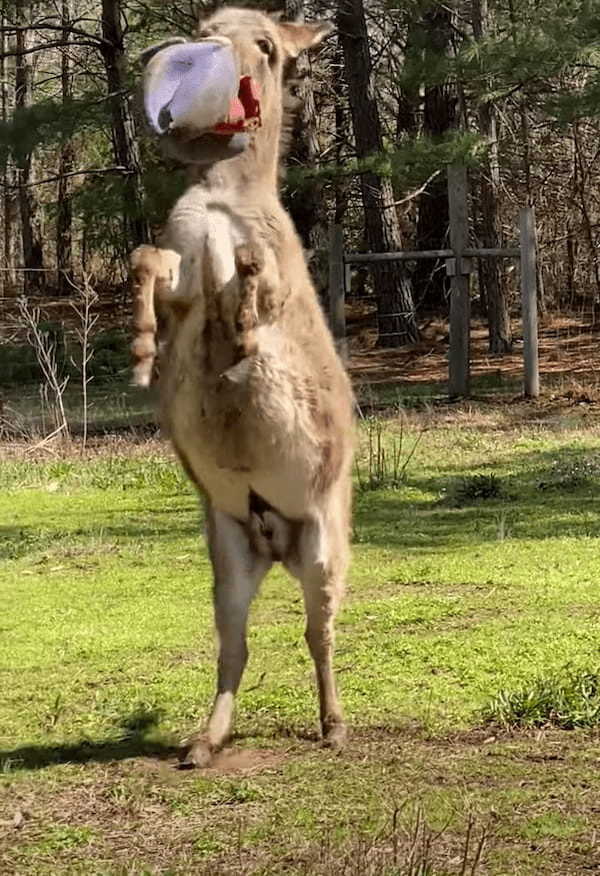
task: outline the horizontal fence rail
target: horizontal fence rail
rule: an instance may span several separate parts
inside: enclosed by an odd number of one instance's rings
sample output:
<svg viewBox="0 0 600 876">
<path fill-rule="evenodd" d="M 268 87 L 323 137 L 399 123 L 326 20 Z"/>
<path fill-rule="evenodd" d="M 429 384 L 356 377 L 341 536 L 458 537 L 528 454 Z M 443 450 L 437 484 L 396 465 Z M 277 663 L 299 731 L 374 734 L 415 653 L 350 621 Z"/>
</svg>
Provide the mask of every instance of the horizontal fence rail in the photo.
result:
<svg viewBox="0 0 600 876">
<path fill-rule="evenodd" d="M 445 259 L 455 257 L 455 252 L 451 249 L 441 249 L 437 250 L 411 251 L 403 251 L 380 253 L 344 253 L 344 264 L 356 264 L 391 261 L 405 261 L 435 259 Z M 517 258 L 521 255 L 519 247 L 509 247 L 505 248 L 465 248 L 461 254 L 465 257 L 473 258 L 490 257 L 496 257 Z"/>
</svg>

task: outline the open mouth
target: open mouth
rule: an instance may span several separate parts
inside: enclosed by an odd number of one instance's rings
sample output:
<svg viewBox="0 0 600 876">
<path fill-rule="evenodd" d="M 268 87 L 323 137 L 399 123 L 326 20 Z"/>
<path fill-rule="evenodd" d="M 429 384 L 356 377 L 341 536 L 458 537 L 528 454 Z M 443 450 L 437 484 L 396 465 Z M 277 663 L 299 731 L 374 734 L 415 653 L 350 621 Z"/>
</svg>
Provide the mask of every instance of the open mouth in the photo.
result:
<svg viewBox="0 0 600 876">
<path fill-rule="evenodd" d="M 235 133 L 254 130 L 261 126 L 260 92 L 257 83 L 249 76 L 245 76 L 240 79 L 238 95 L 230 101 L 229 112 L 226 120 L 215 125 L 211 132 L 227 136 Z"/>
</svg>

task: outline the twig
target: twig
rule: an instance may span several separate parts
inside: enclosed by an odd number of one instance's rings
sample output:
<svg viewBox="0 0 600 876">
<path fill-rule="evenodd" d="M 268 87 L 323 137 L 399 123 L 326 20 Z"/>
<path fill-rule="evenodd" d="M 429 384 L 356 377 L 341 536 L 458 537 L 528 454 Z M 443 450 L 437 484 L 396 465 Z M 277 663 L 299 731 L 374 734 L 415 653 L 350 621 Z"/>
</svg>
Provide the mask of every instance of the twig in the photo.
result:
<svg viewBox="0 0 600 876">
<path fill-rule="evenodd" d="M 462 865 L 461 869 L 460 876 L 466 876 L 470 846 L 471 836 L 474 824 L 473 814 L 470 811 L 464 845 Z"/>
<path fill-rule="evenodd" d="M 471 870 L 470 876 L 475 876 L 477 868 L 480 862 L 483 852 L 484 847 L 488 839 L 488 829 L 489 825 L 486 825 L 483 830 L 476 851 Z"/>
<path fill-rule="evenodd" d="M 33 453 L 37 450 L 41 448 L 46 446 L 51 440 L 63 431 L 66 427 L 66 423 L 61 423 L 56 429 L 37 443 L 32 447 L 27 448 L 26 453 Z"/>
<path fill-rule="evenodd" d="M 53 182 L 70 177 L 82 175 L 100 175 L 110 173 L 120 173 L 126 175 L 130 175 L 134 172 L 130 169 L 122 166 L 114 166 L 114 167 L 99 169 L 90 169 L 74 171 L 62 174 L 58 174 L 28 183 L 24 184 L 7 184 L 0 182 L 0 187 L 7 189 L 19 189 L 32 187 Z"/>
<path fill-rule="evenodd" d="M 9 34 L 14 34 L 20 32 L 37 32 L 46 30 L 57 31 L 65 31 L 63 23 L 33 23 L 28 25 L 16 25 L 12 24 L 2 27 L 3 32 Z M 68 28 L 69 34 L 75 34 L 84 38 L 92 40 L 98 46 L 105 44 L 110 46 L 110 43 L 103 37 L 92 33 L 76 26 L 69 24 Z M 66 48 L 72 44 L 70 40 L 65 45 Z M 39 47 L 44 49 L 44 46 Z"/>
<path fill-rule="evenodd" d="M 7 51 L 3 53 L 3 57 L 20 57 L 42 51 L 48 50 L 53 48 L 80 47 L 84 47 L 97 49 L 99 43 L 85 40 L 73 41 L 68 43 L 62 40 L 48 42 L 43 44 L 38 44 L 27 49 L 13 50 Z"/>
<path fill-rule="evenodd" d="M 266 671 L 264 671 L 260 676 L 257 682 L 253 685 L 247 688 L 246 687 L 246 692 L 250 692 L 259 689 L 263 682 L 266 676 Z"/>
<path fill-rule="evenodd" d="M 423 185 L 406 196 L 402 199 L 386 206 L 381 209 L 389 209 L 400 206 L 416 198 L 423 193 L 431 182 L 441 173 L 441 169 L 434 171 L 423 184 Z"/>
<path fill-rule="evenodd" d="M 93 314 L 92 309 L 99 297 L 90 284 L 90 277 L 85 275 L 82 288 L 78 286 L 68 278 L 71 286 L 79 293 L 80 299 L 79 307 L 76 303 L 71 302 L 72 307 L 79 319 L 79 325 L 76 329 L 76 335 L 81 346 L 81 365 L 76 365 L 81 374 L 83 435 L 82 440 L 82 451 L 86 449 L 88 428 L 88 385 L 93 378 L 88 376 L 88 365 L 93 355 L 93 349 L 90 344 L 91 333 L 99 318 L 99 314 Z"/>
</svg>

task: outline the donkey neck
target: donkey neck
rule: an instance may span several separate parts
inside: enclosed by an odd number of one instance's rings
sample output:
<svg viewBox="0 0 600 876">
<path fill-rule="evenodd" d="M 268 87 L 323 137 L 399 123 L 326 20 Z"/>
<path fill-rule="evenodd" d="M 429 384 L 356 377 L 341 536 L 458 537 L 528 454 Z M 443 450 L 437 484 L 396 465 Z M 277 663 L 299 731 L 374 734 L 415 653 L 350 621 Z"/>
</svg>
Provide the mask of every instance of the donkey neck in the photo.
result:
<svg viewBox="0 0 600 876">
<path fill-rule="evenodd" d="M 207 168 L 192 169 L 192 180 L 209 189 L 225 189 L 237 191 L 241 194 L 258 188 L 263 194 L 276 194 L 278 189 L 279 163 L 279 141 L 281 130 L 281 117 L 267 121 L 252 137 L 249 146 L 236 157 L 216 163 Z"/>
</svg>

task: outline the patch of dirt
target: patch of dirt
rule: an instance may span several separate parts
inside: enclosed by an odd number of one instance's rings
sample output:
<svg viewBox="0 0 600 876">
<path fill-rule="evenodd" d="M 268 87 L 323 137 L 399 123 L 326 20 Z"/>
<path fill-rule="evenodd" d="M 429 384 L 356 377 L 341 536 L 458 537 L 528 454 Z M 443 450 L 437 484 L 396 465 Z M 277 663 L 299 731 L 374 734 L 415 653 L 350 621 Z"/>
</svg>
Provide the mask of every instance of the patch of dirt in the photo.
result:
<svg viewBox="0 0 600 876">
<path fill-rule="evenodd" d="M 226 748 L 216 756 L 210 767 L 206 772 L 212 775 L 228 775 L 233 774 L 250 775 L 255 774 L 278 767 L 284 761 L 284 753 L 266 749 L 242 749 Z"/>
<path fill-rule="evenodd" d="M 189 777 L 206 776 L 214 777 L 232 775 L 247 776 L 254 775 L 279 767 L 285 760 L 285 752 L 267 749 L 248 749 L 228 747 L 217 754 L 208 768 L 200 770 L 179 770 L 177 757 L 163 758 L 143 757 L 132 759 L 126 762 L 132 767 L 133 771 L 155 776 L 170 780 L 173 776 L 180 777 L 184 780 Z"/>
<path fill-rule="evenodd" d="M 530 873 L 565 876 L 600 867 L 600 852 L 595 843 L 597 740 L 587 734 L 558 732 L 502 733 L 484 727 L 436 737 L 415 726 L 354 727 L 347 749 L 339 758 L 293 745 L 285 751 L 231 747 L 222 752 L 211 770 L 177 773 L 171 760 L 146 758 L 82 767 L 57 783 L 28 779 L 13 782 L 6 788 L 0 837 L 0 871 L 24 873 L 111 873 L 166 872 L 177 874 L 305 873 L 314 876 L 381 876 L 405 863 L 418 850 L 413 836 L 432 841 L 430 863 L 449 873 Z M 334 837 L 334 824 L 346 824 L 345 794 L 360 795 L 361 782 L 379 776 L 383 796 L 378 833 L 367 837 L 358 826 L 341 844 Z M 576 824 L 574 836 L 545 834 L 530 840 L 528 831 L 538 818 L 543 829 L 547 812 Z M 289 784 L 304 776 L 317 783 L 319 794 L 309 798 L 319 831 L 303 833 L 302 785 Z M 291 753 L 299 759 L 297 778 L 275 773 L 252 782 L 218 782 L 219 777 L 259 775 L 280 765 Z M 299 829 L 286 840 L 276 831 L 283 807 L 298 808 Z M 468 869 L 463 869 L 466 818 L 474 827 Z M 321 769 L 330 776 L 334 809 L 323 794 Z M 486 836 L 480 866 L 472 868 L 479 838 Z M 188 780 L 216 778 L 214 788 Z M 433 824 L 446 824 L 441 833 Z"/>
<path fill-rule="evenodd" d="M 447 381 L 448 325 L 441 320 L 433 320 L 422 328 L 422 340 L 417 344 L 395 349 L 382 349 L 375 347 L 376 334 L 362 332 L 350 341 L 350 373 L 356 383 L 378 384 L 387 383 L 422 384 Z M 540 374 L 544 377 L 577 379 L 585 383 L 595 379 L 600 367 L 600 324 L 591 322 L 585 315 L 566 316 L 540 318 L 539 337 Z M 513 352 L 503 357 L 493 356 L 487 351 L 488 334 L 486 325 L 480 320 L 473 320 L 471 331 L 471 377 L 489 376 L 500 383 L 521 379 L 523 374 L 523 348 L 520 320 L 512 320 L 514 343 Z M 599 403 L 598 390 L 590 392 L 568 388 L 574 403 Z"/>
</svg>

